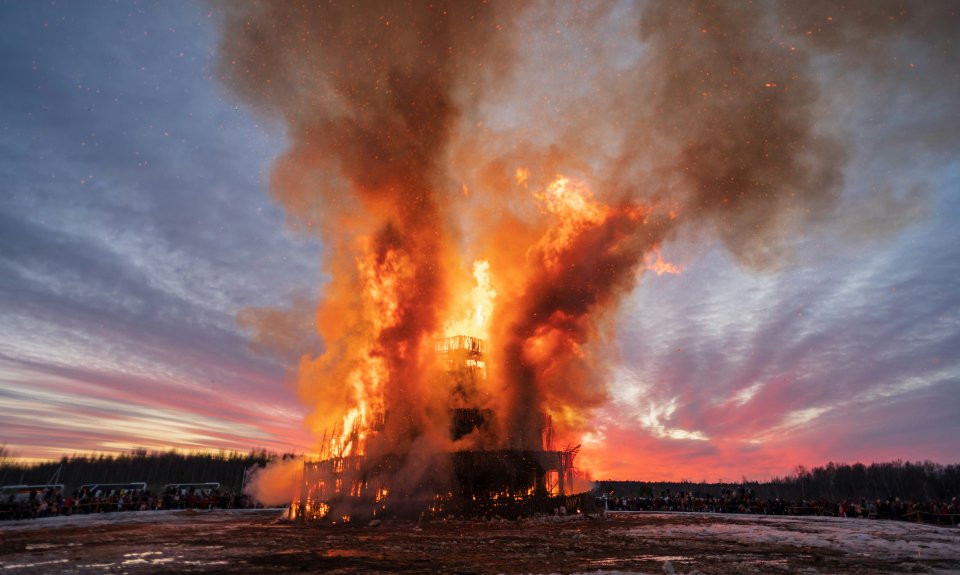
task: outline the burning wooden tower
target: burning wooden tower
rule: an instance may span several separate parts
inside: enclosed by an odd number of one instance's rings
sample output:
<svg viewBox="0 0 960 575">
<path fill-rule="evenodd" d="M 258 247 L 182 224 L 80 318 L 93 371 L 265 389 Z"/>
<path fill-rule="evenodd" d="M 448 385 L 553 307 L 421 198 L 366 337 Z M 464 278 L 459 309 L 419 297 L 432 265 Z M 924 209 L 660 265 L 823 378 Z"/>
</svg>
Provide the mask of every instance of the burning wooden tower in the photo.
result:
<svg viewBox="0 0 960 575">
<path fill-rule="evenodd" d="M 427 516 L 493 516 L 512 517 L 565 510 L 576 513 L 590 504 L 592 498 L 573 493 L 574 461 L 580 446 L 559 450 L 552 449 L 550 420 L 542 414 L 530 414 L 541 421 L 543 432 L 543 448 L 536 450 L 475 448 L 476 443 L 461 441 L 473 434 L 483 436 L 498 424 L 494 410 L 484 408 L 480 389 L 487 376 L 486 341 L 472 336 L 454 336 L 437 341 L 435 349 L 444 368 L 450 391 L 448 408 L 450 445 L 469 445 L 474 447 L 437 452 L 372 454 L 341 450 L 318 461 L 306 461 L 298 500 L 293 503 L 291 516 L 304 521 L 326 520 L 335 522 L 381 518 L 415 518 Z M 344 430 L 354 443 L 364 435 L 364 440 L 383 432 L 383 418 L 375 415 L 372 422 L 356 420 L 352 429 Z"/>
</svg>

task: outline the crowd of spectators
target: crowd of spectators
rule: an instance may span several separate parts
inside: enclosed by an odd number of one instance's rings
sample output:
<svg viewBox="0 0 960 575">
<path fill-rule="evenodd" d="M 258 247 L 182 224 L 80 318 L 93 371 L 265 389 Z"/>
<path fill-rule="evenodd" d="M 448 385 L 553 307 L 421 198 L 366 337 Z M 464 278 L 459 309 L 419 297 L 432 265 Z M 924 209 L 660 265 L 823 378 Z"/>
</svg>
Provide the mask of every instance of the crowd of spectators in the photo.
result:
<svg viewBox="0 0 960 575">
<path fill-rule="evenodd" d="M 960 504 L 955 496 L 949 501 L 916 502 L 893 497 L 873 500 L 862 498 L 832 502 L 824 498 L 792 501 L 777 498 L 758 499 L 750 489 L 724 489 L 720 496 L 699 493 L 663 491 L 659 496 L 639 497 L 624 497 L 609 493 L 597 495 L 597 508 L 610 511 L 642 511 L 759 514 L 764 515 L 807 515 L 875 519 L 920 521 L 960 526 Z M 75 490 L 72 495 L 65 496 L 60 486 L 40 486 L 25 492 L 12 493 L 0 498 L 0 519 L 25 519 L 74 514 L 171 509 L 212 509 L 249 508 L 258 506 L 248 496 L 218 489 L 169 489 L 157 495 L 148 489 L 99 490 L 85 487 Z"/>
<path fill-rule="evenodd" d="M 597 508 L 613 511 L 642 511 L 728 513 L 778 515 L 808 515 L 897 520 L 908 520 L 955 525 L 960 525 L 960 504 L 955 496 L 951 501 L 914 502 L 894 497 L 872 500 L 864 498 L 844 500 L 835 503 L 826 499 L 789 501 L 777 498 L 769 499 L 756 498 L 750 489 L 725 489 L 720 496 L 687 492 L 672 493 L 665 491 L 657 497 L 619 497 L 612 493 L 602 494 L 597 497 Z"/>
<path fill-rule="evenodd" d="M 218 489 L 212 490 L 187 490 L 169 489 L 158 495 L 147 489 L 131 489 L 101 490 L 83 487 L 66 496 L 60 486 L 39 486 L 23 492 L 11 493 L 0 498 L 0 519 L 29 519 L 52 516 L 77 514 L 170 509 L 208 509 L 249 508 L 255 506 L 248 496 Z"/>
</svg>

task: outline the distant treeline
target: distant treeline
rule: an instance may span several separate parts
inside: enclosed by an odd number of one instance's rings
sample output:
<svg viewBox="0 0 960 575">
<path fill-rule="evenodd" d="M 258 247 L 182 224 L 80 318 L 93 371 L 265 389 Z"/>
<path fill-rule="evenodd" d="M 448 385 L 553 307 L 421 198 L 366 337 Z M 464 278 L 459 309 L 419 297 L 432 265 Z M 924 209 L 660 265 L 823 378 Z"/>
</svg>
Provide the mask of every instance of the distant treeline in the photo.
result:
<svg viewBox="0 0 960 575">
<path fill-rule="evenodd" d="M 943 465 L 927 461 L 914 463 L 897 460 L 892 462 L 865 464 L 839 464 L 831 462 L 825 466 L 808 469 L 800 465 L 792 475 L 763 482 L 744 480 L 740 482 L 724 483 L 691 482 L 596 481 L 597 494 L 612 494 L 616 497 L 658 497 L 668 491 L 675 496 L 680 491 L 721 497 L 725 490 L 749 489 L 757 498 L 799 501 L 824 498 L 830 501 L 865 498 L 872 500 L 894 498 L 917 501 L 948 501 L 953 497 L 960 496 L 960 465 Z"/>
<path fill-rule="evenodd" d="M 151 490 L 158 493 L 164 484 L 183 483 L 220 482 L 221 489 L 237 492 L 241 489 L 246 471 L 254 465 L 264 466 L 268 461 L 280 457 L 295 457 L 291 454 L 279 455 L 262 450 L 253 450 L 249 452 L 189 453 L 174 451 L 163 452 L 136 450 L 118 455 L 96 454 L 66 456 L 57 461 L 28 464 L 13 462 L 0 457 L 0 485 L 62 483 L 68 494 L 81 485 L 93 483 L 113 483 L 146 482 Z"/>
</svg>

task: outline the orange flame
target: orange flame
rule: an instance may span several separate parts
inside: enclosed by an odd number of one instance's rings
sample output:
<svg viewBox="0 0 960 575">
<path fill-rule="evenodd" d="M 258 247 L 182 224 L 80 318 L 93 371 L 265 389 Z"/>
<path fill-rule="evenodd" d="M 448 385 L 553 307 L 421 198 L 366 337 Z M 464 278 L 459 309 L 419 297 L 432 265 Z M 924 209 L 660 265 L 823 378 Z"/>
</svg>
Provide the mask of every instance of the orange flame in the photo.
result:
<svg viewBox="0 0 960 575">
<path fill-rule="evenodd" d="M 680 268 L 662 259 L 658 244 L 649 244 L 638 231 L 649 227 L 653 209 L 628 202 L 614 207 L 597 199 L 586 183 L 560 174 L 547 185 L 530 193 L 540 210 L 538 237 L 525 252 L 508 251 L 525 258 L 524 270 L 508 269 L 502 278 L 490 260 L 503 261 L 504 252 L 495 252 L 472 263 L 472 285 L 454 275 L 445 297 L 450 303 L 440 329 L 422 332 L 431 341 L 442 337 L 465 336 L 494 342 L 490 352 L 494 368 L 484 360 L 466 359 L 463 365 L 476 367 L 482 376 L 465 401 L 486 402 L 482 397 L 494 397 L 489 404 L 504 428 L 485 445 L 539 449 L 553 442 L 579 443 L 579 434 L 586 429 L 592 409 L 605 399 L 596 345 L 601 342 L 597 311 L 606 308 L 635 281 L 629 273 L 637 265 L 661 273 L 677 273 Z M 395 238 L 387 242 L 366 237 L 357 242 L 359 249 L 351 271 L 336 275 L 331 293 L 318 312 L 318 324 L 332 349 L 319 358 L 302 362 L 300 374 L 301 390 L 307 390 L 315 406 L 311 424 L 326 438 L 321 449 L 326 456 L 363 455 L 373 432 L 381 429 L 397 400 L 424 408 L 433 401 L 449 401 L 401 377 L 404 363 L 429 371 L 432 361 L 412 352 L 409 340 L 394 340 L 394 334 L 405 325 L 416 304 L 404 301 L 416 281 L 417 261 Z M 524 187 L 532 181 L 530 171 L 521 167 L 515 176 Z M 406 395 L 390 399 L 390 388 L 403 389 Z M 511 287 L 504 297 L 494 286 L 500 283 Z M 459 254 L 446 252 L 447 261 L 457 261 Z M 661 218 L 668 222 L 677 216 L 673 211 Z M 329 398 L 339 388 L 339 404 Z M 438 307 L 438 302 L 423 302 Z"/>
<path fill-rule="evenodd" d="M 473 277 L 476 284 L 470 289 L 468 301 L 461 302 L 462 309 L 452 309 L 450 314 L 459 315 L 456 320 L 445 322 L 443 332 L 445 337 L 464 335 L 488 340 L 489 321 L 492 315 L 497 292 L 492 286 L 491 279 L 490 263 L 486 260 L 476 260 L 473 264 Z"/>
<path fill-rule="evenodd" d="M 659 247 L 655 247 L 650 252 L 646 254 L 644 261 L 645 265 L 645 269 L 655 272 L 658 276 L 665 274 L 680 274 L 683 269 L 679 266 L 663 259 Z"/>
</svg>

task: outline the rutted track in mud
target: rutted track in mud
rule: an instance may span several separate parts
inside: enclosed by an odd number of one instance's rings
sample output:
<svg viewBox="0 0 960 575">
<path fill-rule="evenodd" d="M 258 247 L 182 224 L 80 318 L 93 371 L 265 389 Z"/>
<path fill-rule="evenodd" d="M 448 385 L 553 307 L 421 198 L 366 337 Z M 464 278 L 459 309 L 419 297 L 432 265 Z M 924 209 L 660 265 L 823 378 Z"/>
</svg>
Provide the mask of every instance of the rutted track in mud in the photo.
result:
<svg viewBox="0 0 960 575">
<path fill-rule="evenodd" d="M 611 514 L 606 517 L 549 517 L 519 521 L 437 521 L 418 525 L 407 522 L 385 522 L 378 527 L 292 524 L 280 520 L 278 511 L 218 511 L 210 512 L 152 512 L 0 523 L 0 569 L 4 573 L 291 573 L 314 572 L 361 573 L 541 573 L 623 572 L 659 574 L 663 572 L 717 574 L 744 573 L 960 573 L 960 530 L 904 523 L 812 518 L 653 514 Z"/>
</svg>

